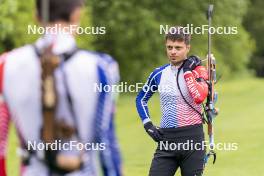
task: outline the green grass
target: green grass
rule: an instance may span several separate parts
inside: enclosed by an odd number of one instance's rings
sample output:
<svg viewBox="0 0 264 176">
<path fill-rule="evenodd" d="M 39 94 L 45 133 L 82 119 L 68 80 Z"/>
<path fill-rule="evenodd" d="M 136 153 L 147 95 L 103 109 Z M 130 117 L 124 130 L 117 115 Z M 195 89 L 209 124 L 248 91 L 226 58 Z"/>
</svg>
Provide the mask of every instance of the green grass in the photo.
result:
<svg viewBox="0 0 264 176">
<path fill-rule="evenodd" d="M 220 109 L 220 113 L 215 122 L 215 142 L 238 143 L 238 151 L 217 151 L 217 160 L 215 166 L 210 162 L 207 166 L 204 175 L 215 176 L 237 175 L 242 176 L 259 176 L 264 175 L 262 170 L 264 161 L 264 141 L 263 143 L 264 136 L 263 132 L 264 126 L 264 79 L 243 79 L 221 83 L 217 87 L 219 94 L 219 101 L 217 104 Z M 121 96 L 118 103 L 117 115 L 116 120 L 118 136 L 122 152 L 124 164 L 124 171 L 126 176 L 146 176 L 148 172 L 151 161 L 156 145 L 145 133 L 136 111 L 135 104 L 135 96 Z M 15 155 L 16 139 L 12 129 L 9 145 L 8 171 L 10 176 L 17 175 L 18 161 Z M 158 96 L 154 96 L 149 103 L 150 110 L 153 121 L 157 124 L 159 123 L 160 113 Z"/>
</svg>

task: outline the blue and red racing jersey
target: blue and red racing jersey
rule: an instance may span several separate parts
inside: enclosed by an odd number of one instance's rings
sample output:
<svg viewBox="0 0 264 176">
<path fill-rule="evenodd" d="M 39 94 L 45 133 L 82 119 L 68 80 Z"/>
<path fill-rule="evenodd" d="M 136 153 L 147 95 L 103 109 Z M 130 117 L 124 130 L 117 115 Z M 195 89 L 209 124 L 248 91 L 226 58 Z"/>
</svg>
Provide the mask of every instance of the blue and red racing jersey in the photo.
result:
<svg viewBox="0 0 264 176">
<path fill-rule="evenodd" d="M 159 92 L 160 98 L 160 103 L 161 111 L 162 115 L 160 125 L 161 128 L 174 128 L 198 124 L 202 124 L 202 118 L 200 113 L 202 113 L 202 106 L 201 104 L 206 97 L 208 92 L 208 85 L 204 82 L 199 82 L 195 79 L 201 77 L 206 78 L 207 74 L 206 69 L 202 66 L 198 66 L 195 70 L 186 72 L 184 73 L 182 68 L 179 72 L 179 67 L 174 66 L 170 64 L 168 64 L 155 69 L 150 75 L 147 81 L 140 92 L 138 94 L 136 100 L 136 106 L 140 117 L 143 123 L 144 124 L 152 120 L 148 109 L 148 102 L 149 100 L 155 92 Z M 177 81 L 177 74 L 179 73 L 178 80 L 179 86 L 178 88 Z M 191 107 L 185 102 L 187 101 L 192 107 Z M 182 93 L 181 96 L 180 89 Z M 182 94 L 184 97 L 183 99 Z"/>
</svg>

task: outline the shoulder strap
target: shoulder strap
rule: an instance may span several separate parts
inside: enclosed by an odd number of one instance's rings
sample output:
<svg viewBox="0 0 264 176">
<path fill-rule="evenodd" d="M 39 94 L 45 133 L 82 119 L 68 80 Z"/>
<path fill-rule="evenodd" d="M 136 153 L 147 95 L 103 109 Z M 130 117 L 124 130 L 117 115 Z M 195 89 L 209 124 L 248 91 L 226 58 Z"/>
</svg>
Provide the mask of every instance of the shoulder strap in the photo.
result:
<svg viewBox="0 0 264 176">
<path fill-rule="evenodd" d="M 64 70 L 62 68 L 61 70 L 63 74 L 63 83 L 65 87 L 66 91 L 66 94 L 70 109 L 71 114 L 72 114 L 74 125 L 76 130 L 76 134 L 77 138 L 79 138 L 79 134 L 77 126 L 78 124 L 76 114 L 74 110 L 73 105 L 72 98 L 70 94 L 69 87 L 67 80 L 67 76 Z M 68 52 L 63 53 L 57 56 L 60 57 L 62 59 L 61 66 L 66 62 L 72 58 L 80 49 L 76 47 L 74 49 Z M 41 57 L 42 52 L 37 48 L 35 44 L 32 45 L 32 46 L 35 52 L 38 57 Z"/>
<path fill-rule="evenodd" d="M 180 88 L 179 81 L 179 76 L 180 72 L 183 67 L 185 60 L 178 70 L 177 77 L 176 76 L 177 87 L 183 99 L 187 105 L 191 108 L 198 114 L 199 114 L 199 115 L 203 121 L 204 122 L 203 114 L 201 113 L 188 102 L 184 96 Z"/>
<path fill-rule="evenodd" d="M 65 60 L 64 61 L 70 60 L 68 59 L 72 58 L 73 55 L 77 53 L 77 51 L 81 50 L 77 47 L 74 48 L 74 49 L 68 52 L 63 53 L 57 56 L 63 56 L 61 57 Z M 41 57 L 41 53 L 42 53 L 37 47 L 35 44 L 32 44 L 32 46 L 35 52 L 38 57 Z"/>
</svg>

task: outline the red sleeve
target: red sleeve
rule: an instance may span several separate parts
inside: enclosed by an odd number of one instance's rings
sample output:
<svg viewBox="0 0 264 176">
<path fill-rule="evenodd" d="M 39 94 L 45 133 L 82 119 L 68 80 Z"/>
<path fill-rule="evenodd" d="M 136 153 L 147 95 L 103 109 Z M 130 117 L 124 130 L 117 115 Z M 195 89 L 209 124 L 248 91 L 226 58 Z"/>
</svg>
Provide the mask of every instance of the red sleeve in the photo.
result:
<svg viewBox="0 0 264 176">
<path fill-rule="evenodd" d="M 185 72 L 184 74 L 184 78 L 186 82 L 187 87 L 195 103 L 200 104 L 205 100 L 208 94 L 208 86 L 205 80 L 208 79 L 208 75 L 206 69 L 202 66 L 197 66 L 192 72 L 190 71 Z M 204 79 L 198 80 L 196 79 L 198 78 L 202 78 Z"/>
<path fill-rule="evenodd" d="M 6 55 L 2 55 L 4 56 L 0 56 L 0 176 L 6 176 L 5 158 L 6 154 L 6 149 L 8 136 L 9 120 L 9 116 L 8 109 L 4 101 L 3 94 L 3 80 L 4 62 L 5 64 L 4 59 Z"/>
</svg>

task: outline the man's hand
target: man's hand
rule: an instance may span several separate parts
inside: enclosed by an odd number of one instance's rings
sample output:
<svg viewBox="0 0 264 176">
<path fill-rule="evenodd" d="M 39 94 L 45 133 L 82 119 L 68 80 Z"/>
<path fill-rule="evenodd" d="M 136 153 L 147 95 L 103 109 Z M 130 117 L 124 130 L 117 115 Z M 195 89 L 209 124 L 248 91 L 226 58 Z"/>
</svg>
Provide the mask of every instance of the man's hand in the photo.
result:
<svg viewBox="0 0 264 176">
<path fill-rule="evenodd" d="M 162 141 L 163 139 L 163 134 L 159 128 L 159 127 L 154 126 L 152 123 L 153 122 L 147 122 L 144 126 L 144 127 L 146 131 L 152 139 L 156 142 Z"/>
<path fill-rule="evenodd" d="M 196 79 L 197 80 L 203 79 L 203 80 L 207 81 L 208 79 L 208 73 L 207 69 L 203 66 L 197 66 L 192 72 L 194 76 Z"/>
<path fill-rule="evenodd" d="M 201 61 L 199 57 L 197 56 L 189 56 L 184 63 L 183 67 L 183 71 L 185 72 L 194 70 L 196 67 L 201 65 Z"/>
</svg>

